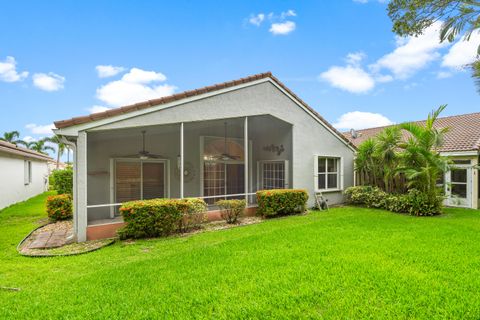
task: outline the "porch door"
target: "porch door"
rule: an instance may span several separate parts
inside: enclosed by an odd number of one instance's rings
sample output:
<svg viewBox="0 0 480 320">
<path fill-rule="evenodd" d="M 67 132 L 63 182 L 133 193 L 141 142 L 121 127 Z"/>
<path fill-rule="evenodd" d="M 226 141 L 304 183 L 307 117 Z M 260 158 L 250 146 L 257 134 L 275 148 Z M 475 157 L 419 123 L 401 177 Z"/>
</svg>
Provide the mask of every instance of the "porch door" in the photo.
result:
<svg viewBox="0 0 480 320">
<path fill-rule="evenodd" d="M 159 198 L 164 198 L 166 195 L 165 177 L 166 171 L 165 161 L 158 161 L 124 160 L 117 160 L 115 163 L 115 203 L 122 203 L 128 201 Z"/>
<path fill-rule="evenodd" d="M 289 179 L 288 174 L 288 160 L 278 160 L 273 161 L 259 161 L 257 173 L 257 177 L 258 185 L 259 190 L 284 189 L 288 188 L 288 183 Z"/>
<path fill-rule="evenodd" d="M 447 173 L 447 187 L 448 205 L 455 206 L 467 207 L 471 207 L 472 183 L 472 168 L 456 168 Z"/>
<path fill-rule="evenodd" d="M 205 161 L 204 164 L 203 195 L 206 197 L 227 195 L 232 194 L 239 194 L 244 193 L 245 186 L 244 185 L 244 163 L 230 163 L 211 161 Z M 204 199 L 209 204 L 213 204 L 217 201 L 223 199 L 232 199 L 237 198 L 241 199 L 245 196 L 238 196 L 236 197 L 217 197 Z"/>
</svg>

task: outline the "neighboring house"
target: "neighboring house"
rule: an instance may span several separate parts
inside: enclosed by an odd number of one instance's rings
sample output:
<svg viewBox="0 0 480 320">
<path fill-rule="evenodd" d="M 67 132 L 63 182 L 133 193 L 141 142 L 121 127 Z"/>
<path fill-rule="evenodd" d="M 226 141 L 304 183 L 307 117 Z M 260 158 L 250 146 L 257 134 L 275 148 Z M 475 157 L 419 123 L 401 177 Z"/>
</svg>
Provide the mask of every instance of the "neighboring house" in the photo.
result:
<svg viewBox="0 0 480 320">
<path fill-rule="evenodd" d="M 232 81 L 86 116 L 55 122 L 56 132 L 75 150 L 74 161 L 74 227 L 78 241 L 110 236 L 122 223 L 117 210 L 122 202 L 139 199 L 201 197 L 210 205 L 210 219 L 216 216 L 214 201 L 224 198 L 241 198 L 247 200 L 251 212 L 255 210 L 256 190 L 278 188 L 305 188 L 310 195 L 309 206 L 314 204 L 314 191 L 323 191 L 331 204 L 342 203 L 343 189 L 353 184 L 353 163 L 355 147 L 314 110 L 268 72 Z"/>
<path fill-rule="evenodd" d="M 57 163 L 57 161 L 53 159 L 52 159 L 48 162 L 49 172 L 51 172 L 55 170 L 63 170 L 67 168 L 69 164 L 62 162 Z"/>
<path fill-rule="evenodd" d="M 54 160 L 43 154 L 0 140 L 0 209 L 10 205 L 27 199 L 48 190 L 48 179 L 49 173 L 48 162 Z"/>
<path fill-rule="evenodd" d="M 445 193 L 447 197 L 445 204 L 451 206 L 455 206 L 471 208 L 480 208 L 480 183 L 478 166 L 479 162 L 480 148 L 480 113 L 467 114 L 440 118 L 435 122 L 435 128 L 450 128 L 445 136 L 443 145 L 439 150 L 442 155 L 450 157 L 452 159 L 455 169 L 449 172 L 445 173 L 444 180 Z M 352 139 L 352 131 L 344 134 L 351 142 L 357 146 L 367 139 L 375 136 L 382 131 L 386 127 L 378 127 L 355 131 L 353 135 L 357 137 Z M 426 121 L 417 121 L 421 126 Z M 404 137 L 408 136 L 404 131 Z"/>
</svg>

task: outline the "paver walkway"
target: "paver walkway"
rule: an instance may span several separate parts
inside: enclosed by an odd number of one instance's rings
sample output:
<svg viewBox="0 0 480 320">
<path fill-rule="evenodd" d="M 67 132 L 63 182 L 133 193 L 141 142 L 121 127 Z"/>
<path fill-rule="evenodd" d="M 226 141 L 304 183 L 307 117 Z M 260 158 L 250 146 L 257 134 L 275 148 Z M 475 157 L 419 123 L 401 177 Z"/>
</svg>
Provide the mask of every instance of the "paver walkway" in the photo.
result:
<svg viewBox="0 0 480 320">
<path fill-rule="evenodd" d="M 66 221 L 62 222 L 59 222 L 52 224 L 47 225 L 39 229 L 32 233 L 29 240 L 27 244 L 27 249 L 42 249 L 57 248 L 69 243 L 69 240 L 73 234 L 73 229 L 71 221 Z"/>
</svg>

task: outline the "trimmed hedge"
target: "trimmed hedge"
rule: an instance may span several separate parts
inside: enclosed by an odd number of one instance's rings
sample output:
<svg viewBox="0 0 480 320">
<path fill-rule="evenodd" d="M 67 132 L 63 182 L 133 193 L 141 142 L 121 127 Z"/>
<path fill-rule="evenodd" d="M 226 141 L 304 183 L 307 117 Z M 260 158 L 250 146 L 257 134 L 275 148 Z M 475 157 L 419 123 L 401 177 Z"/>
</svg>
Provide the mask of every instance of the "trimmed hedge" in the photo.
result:
<svg viewBox="0 0 480 320">
<path fill-rule="evenodd" d="M 264 216 L 271 216 L 289 214 L 305 212 L 306 208 L 306 204 L 308 199 L 308 194 L 306 190 L 300 189 L 274 189 L 272 190 L 267 190 L 257 191 L 256 195 L 257 197 L 258 208 L 257 212 Z"/>
<path fill-rule="evenodd" d="M 49 178 L 49 182 L 52 186 L 54 190 L 56 190 L 58 194 L 73 194 L 72 189 L 73 191 L 73 170 L 70 166 L 65 169 L 61 170 L 54 170 Z"/>
<path fill-rule="evenodd" d="M 246 206 L 246 200 L 230 199 L 232 200 L 221 200 L 216 202 L 216 205 L 220 207 L 221 212 L 220 215 L 227 223 L 231 224 L 236 223 L 239 217 L 244 213 Z"/>
<path fill-rule="evenodd" d="M 166 236 L 178 232 L 185 231 L 199 224 L 203 221 L 203 215 L 207 208 L 206 204 L 203 200 L 194 198 L 189 198 L 185 199 L 158 199 L 135 201 L 125 203 L 121 206 L 120 210 L 126 225 L 117 231 L 121 239 L 132 238 L 148 238 L 162 236 Z"/>
<path fill-rule="evenodd" d="M 405 213 L 416 216 L 432 216 L 440 214 L 443 212 L 442 200 L 443 200 L 441 196 L 432 197 L 416 189 L 411 189 L 405 194 L 389 194 L 385 192 L 377 187 L 365 186 L 358 186 L 347 188 L 345 192 L 347 198 L 347 202 L 357 205 L 363 205 L 370 208 L 380 208 L 399 213 Z"/>
<path fill-rule="evenodd" d="M 62 194 L 58 195 L 55 195 L 47 197 L 46 204 L 46 208 L 49 219 L 55 221 L 71 219 L 73 217 L 73 213 L 72 196 L 69 194 Z"/>
</svg>

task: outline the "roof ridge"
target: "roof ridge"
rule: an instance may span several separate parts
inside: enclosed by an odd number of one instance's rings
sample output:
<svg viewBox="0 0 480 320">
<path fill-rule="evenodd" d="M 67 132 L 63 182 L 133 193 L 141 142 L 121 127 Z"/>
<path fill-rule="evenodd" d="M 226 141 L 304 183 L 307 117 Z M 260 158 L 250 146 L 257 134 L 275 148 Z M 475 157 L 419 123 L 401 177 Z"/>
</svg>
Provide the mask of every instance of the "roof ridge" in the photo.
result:
<svg viewBox="0 0 480 320">
<path fill-rule="evenodd" d="M 92 121 L 103 119 L 108 117 L 131 112 L 166 103 L 182 99 L 188 97 L 215 91 L 229 87 L 270 77 L 273 77 L 271 71 L 252 75 L 235 80 L 224 82 L 189 90 L 163 97 L 148 100 L 115 108 L 101 112 L 89 114 L 85 116 L 75 117 L 65 120 L 54 121 L 54 124 L 57 129 L 63 128 Z"/>
</svg>

